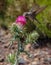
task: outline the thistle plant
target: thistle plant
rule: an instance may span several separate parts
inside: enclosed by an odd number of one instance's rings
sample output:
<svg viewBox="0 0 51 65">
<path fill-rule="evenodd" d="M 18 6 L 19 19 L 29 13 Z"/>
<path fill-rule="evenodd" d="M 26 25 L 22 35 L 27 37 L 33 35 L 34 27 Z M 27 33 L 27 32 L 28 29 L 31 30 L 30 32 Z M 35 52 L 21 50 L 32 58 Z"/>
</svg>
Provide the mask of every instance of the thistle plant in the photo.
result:
<svg viewBox="0 0 51 65">
<path fill-rule="evenodd" d="M 13 41 L 17 41 L 18 42 L 17 47 L 18 45 L 16 56 L 16 60 L 15 65 L 18 65 L 19 63 L 19 54 L 22 52 L 26 53 L 29 57 L 29 53 L 28 52 L 24 50 L 25 45 L 29 43 L 33 43 L 38 39 L 39 35 L 36 31 L 31 32 L 30 30 L 30 33 L 27 33 L 26 30 L 26 26 L 25 25 L 27 24 L 27 20 L 26 20 L 25 16 L 18 16 L 15 22 L 15 23 L 12 24 L 11 29 L 12 39 L 13 37 L 12 42 L 13 44 Z M 11 43 L 11 45 L 12 45 L 12 44 Z"/>
<path fill-rule="evenodd" d="M 15 23 L 12 24 L 11 31 L 13 35 L 13 39 L 15 39 L 12 41 L 16 41 L 15 40 L 18 41 L 18 45 L 16 46 L 18 46 L 16 56 L 16 60 L 15 65 L 18 65 L 18 57 L 21 51 L 22 53 L 24 50 L 23 46 L 23 42 L 22 39 L 24 39 L 24 34 L 23 30 L 25 23 L 26 25 L 26 20 L 24 16 L 18 16 L 18 18 L 17 18 Z"/>
</svg>

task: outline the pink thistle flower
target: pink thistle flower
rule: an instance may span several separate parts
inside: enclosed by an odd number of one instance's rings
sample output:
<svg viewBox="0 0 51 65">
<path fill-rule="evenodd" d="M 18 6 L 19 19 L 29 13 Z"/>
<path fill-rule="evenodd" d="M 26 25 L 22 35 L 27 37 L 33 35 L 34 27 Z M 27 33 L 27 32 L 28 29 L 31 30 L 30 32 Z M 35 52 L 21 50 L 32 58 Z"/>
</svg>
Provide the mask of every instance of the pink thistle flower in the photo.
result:
<svg viewBox="0 0 51 65">
<path fill-rule="evenodd" d="M 25 16 L 18 16 L 16 20 L 16 23 L 19 28 L 23 28 L 26 23 L 26 19 Z"/>
<path fill-rule="evenodd" d="M 23 16 L 18 16 L 16 20 L 16 23 L 21 23 L 23 25 L 27 24 L 26 23 L 26 18 Z"/>
</svg>

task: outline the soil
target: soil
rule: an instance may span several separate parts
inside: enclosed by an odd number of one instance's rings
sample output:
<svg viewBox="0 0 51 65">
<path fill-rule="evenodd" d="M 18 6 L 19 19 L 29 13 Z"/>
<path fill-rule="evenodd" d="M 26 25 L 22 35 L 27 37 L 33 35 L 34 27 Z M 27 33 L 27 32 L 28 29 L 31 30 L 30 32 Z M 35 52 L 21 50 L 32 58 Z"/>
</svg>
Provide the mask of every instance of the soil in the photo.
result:
<svg viewBox="0 0 51 65">
<path fill-rule="evenodd" d="M 30 44 L 29 43 L 26 47 L 26 49 L 30 51 L 31 57 L 28 57 L 25 53 L 21 53 L 20 56 L 21 56 L 25 59 L 26 63 L 26 65 L 51 65 L 51 48 L 46 46 L 41 48 L 33 49 L 33 48 L 29 50 L 29 48 L 28 48 Z M 9 46 L 11 37 L 11 34 L 7 31 L 3 31 L 5 30 L 0 29 L 0 65 L 11 65 L 11 63 L 7 62 L 7 58 L 10 53 L 15 53 L 16 52 L 17 44 L 18 43 L 14 43 L 12 47 L 11 48 L 10 50 Z"/>
</svg>

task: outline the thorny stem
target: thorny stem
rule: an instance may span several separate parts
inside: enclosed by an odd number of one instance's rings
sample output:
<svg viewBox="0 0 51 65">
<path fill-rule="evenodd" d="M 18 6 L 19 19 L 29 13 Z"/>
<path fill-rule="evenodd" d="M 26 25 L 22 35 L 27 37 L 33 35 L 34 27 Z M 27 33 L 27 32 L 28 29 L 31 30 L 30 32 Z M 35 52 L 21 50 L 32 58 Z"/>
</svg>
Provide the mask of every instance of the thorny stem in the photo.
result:
<svg viewBox="0 0 51 65">
<path fill-rule="evenodd" d="M 16 52 L 16 56 L 15 63 L 14 65 L 19 65 L 19 61 L 18 58 L 19 60 L 19 55 L 21 51 L 20 51 L 19 47 L 20 49 L 20 45 L 21 43 L 19 39 L 18 40 L 18 47 Z M 29 56 L 30 56 L 29 52 L 23 50 L 22 52 L 23 52 Z"/>
<path fill-rule="evenodd" d="M 18 64 L 19 61 L 18 62 L 19 55 L 19 47 L 20 41 L 18 41 L 18 47 L 16 52 L 16 56 L 15 63 L 14 65 L 19 65 L 19 62 Z"/>
<path fill-rule="evenodd" d="M 18 51 L 17 49 L 16 56 L 16 60 L 14 65 L 18 65 Z"/>
</svg>

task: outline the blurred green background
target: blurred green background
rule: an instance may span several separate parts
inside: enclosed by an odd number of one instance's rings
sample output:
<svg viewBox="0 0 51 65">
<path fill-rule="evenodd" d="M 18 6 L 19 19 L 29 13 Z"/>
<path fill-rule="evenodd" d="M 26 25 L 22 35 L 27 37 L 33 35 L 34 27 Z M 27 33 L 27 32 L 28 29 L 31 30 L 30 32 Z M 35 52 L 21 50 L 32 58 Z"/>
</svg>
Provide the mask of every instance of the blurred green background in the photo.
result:
<svg viewBox="0 0 51 65">
<path fill-rule="evenodd" d="M 32 6 L 33 3 L 34 5 L 34 0 L 0 0 L 0 26 L 3 25 L 9 26 L 14 22 L 18 15 L 22 15 L 25 11 L 29 11 L 29 10 Z M 36 26 L 45 34 L 49 37 L 51 37 L 51 0 L 36 0 L 37 3 L 41 6 L 43 6 L 48 5 L 48 6 L 44 11 L 37 15 L 37 19 L 39 20 L 41 24 L 35 23 Z"/>
</svg>

